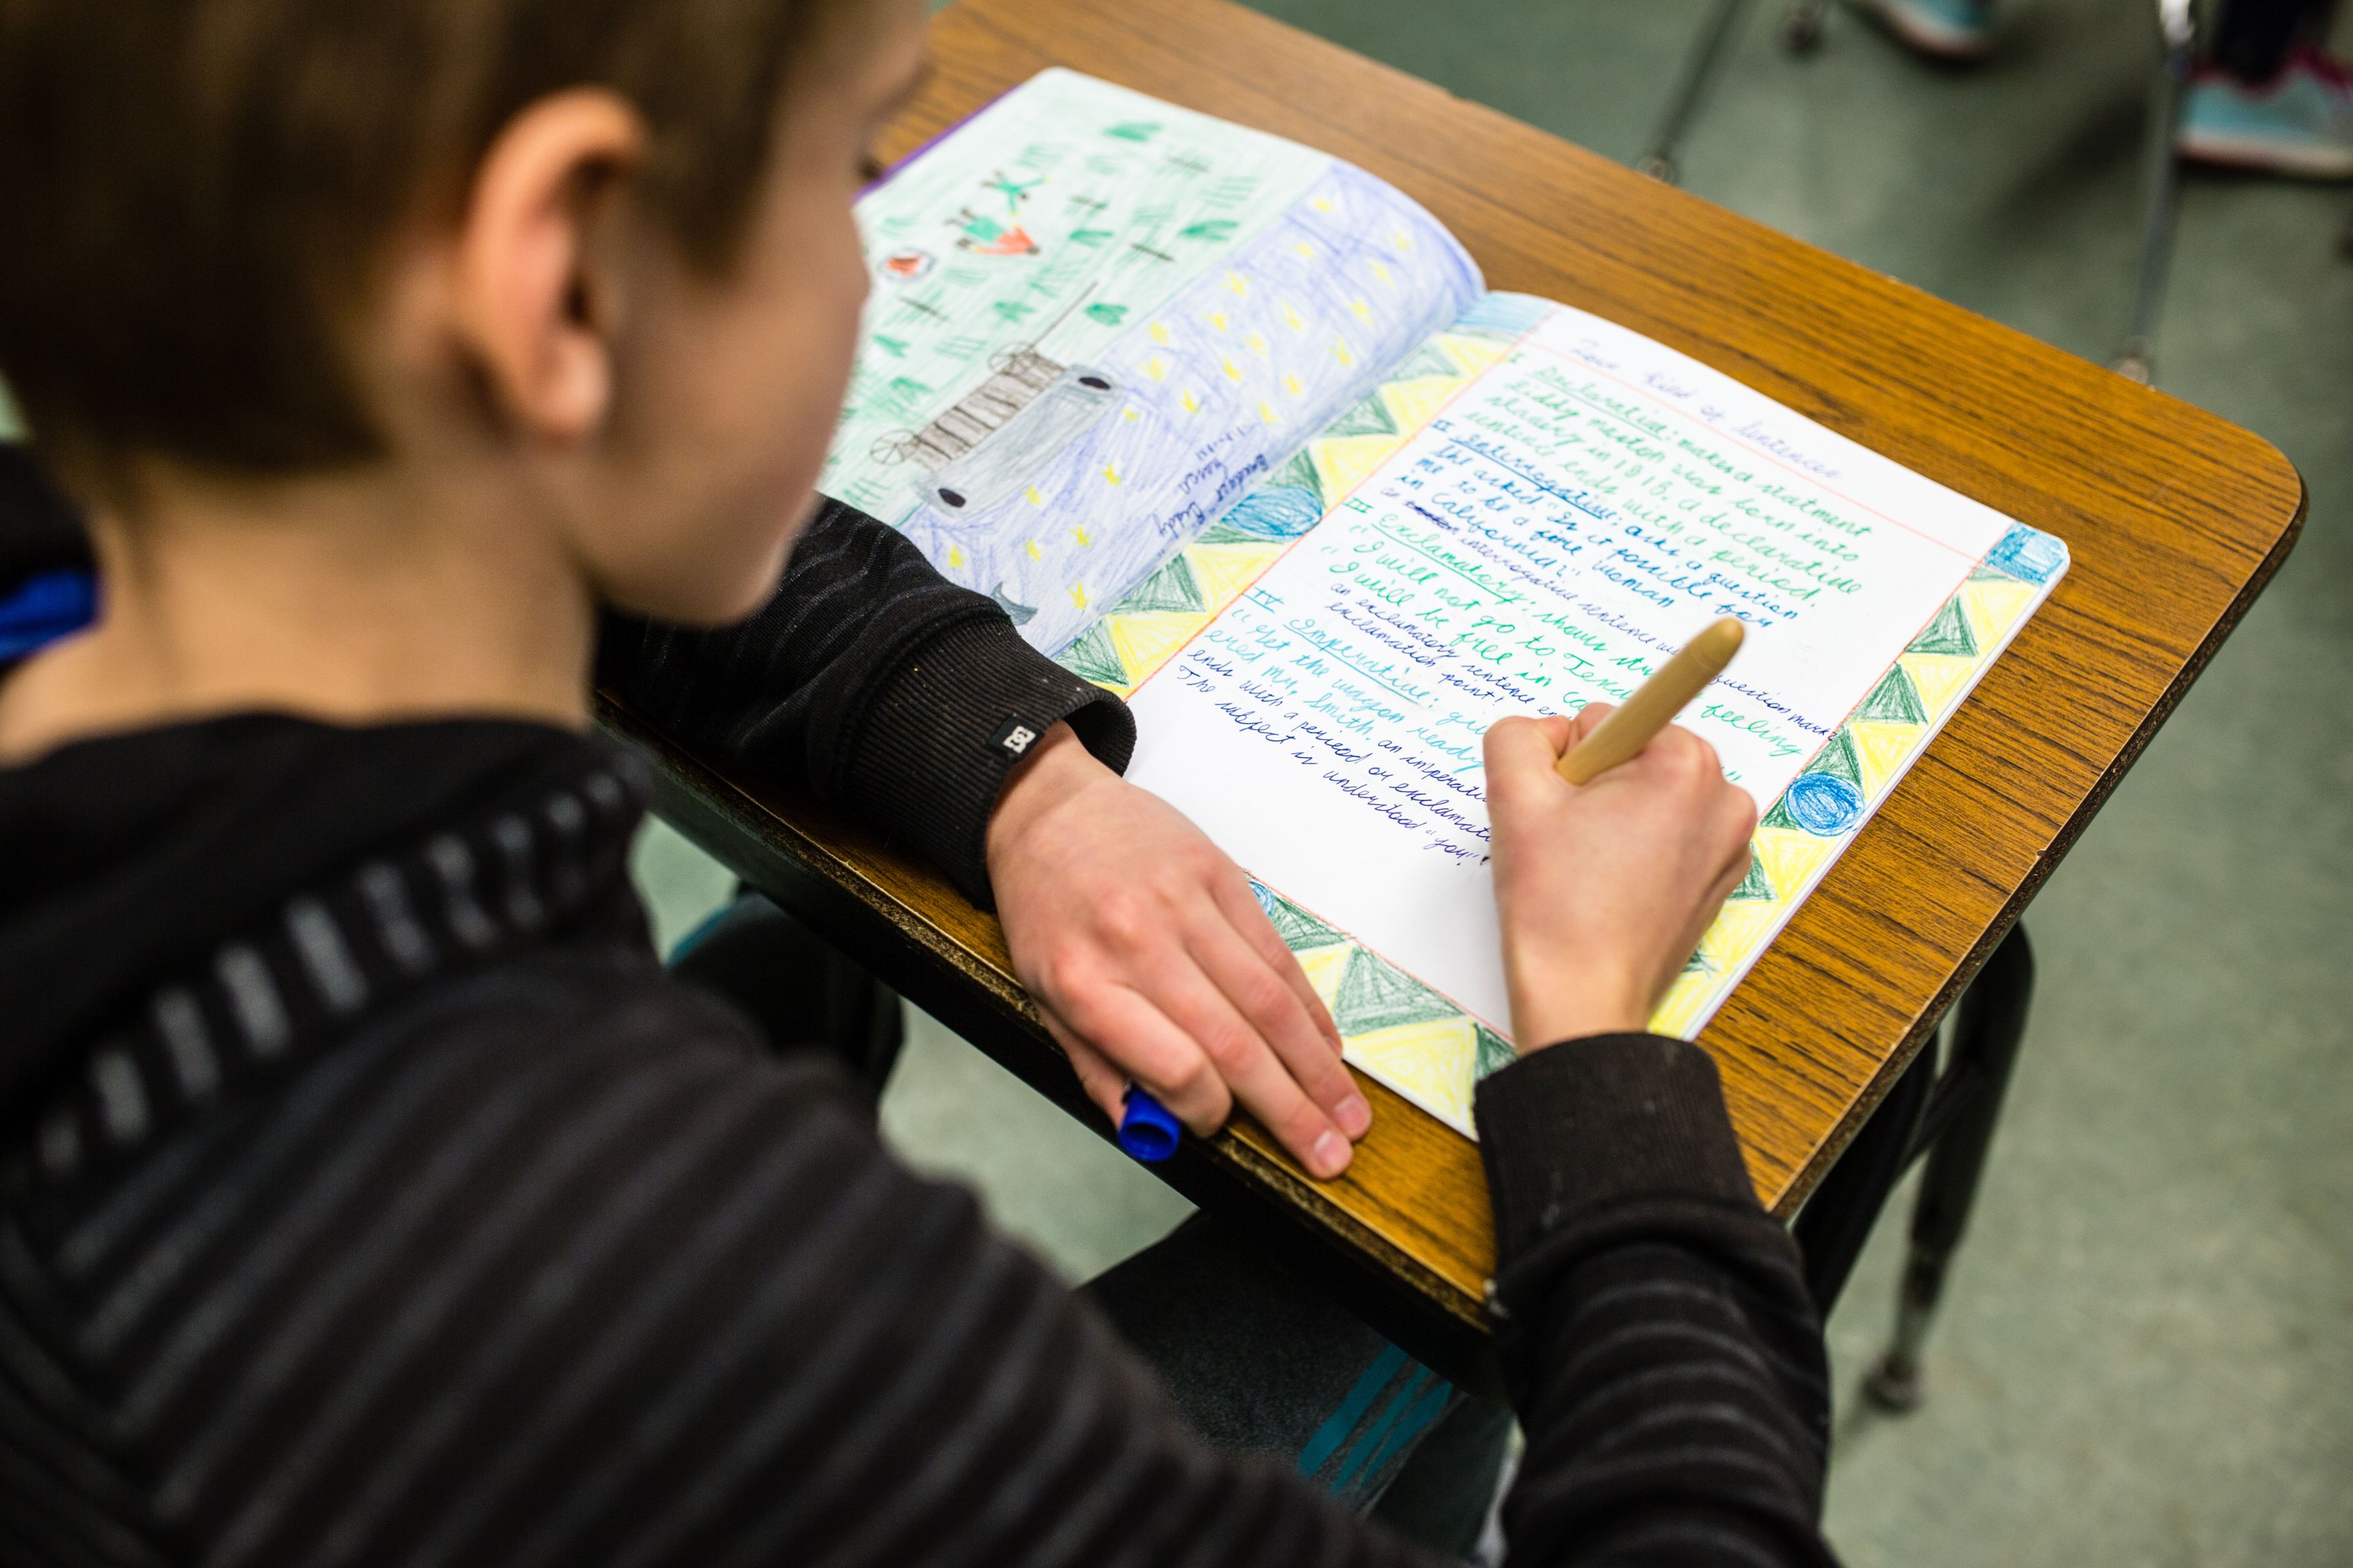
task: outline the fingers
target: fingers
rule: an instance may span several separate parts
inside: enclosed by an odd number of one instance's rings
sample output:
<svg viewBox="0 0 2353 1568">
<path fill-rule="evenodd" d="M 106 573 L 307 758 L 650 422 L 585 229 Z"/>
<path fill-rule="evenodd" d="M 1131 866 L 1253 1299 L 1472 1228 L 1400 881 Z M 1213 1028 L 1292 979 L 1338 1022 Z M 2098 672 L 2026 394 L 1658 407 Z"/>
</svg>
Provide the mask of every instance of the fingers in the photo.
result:
<svg viewBox="0 0 2353 1568">
<path fill-rule="evenodd" d="M 1574 715 L 1514 716 L 1499 720 L 1487 730 L 1485 759 L 1492 790 L 1499 781 L 1505 789 L 1553 788 L 1543 779 L 1547 773 L 1562 787 L 1575 789 L 1557 775 L 1557 764 L 1569 750 L 1592 733 L 1616 710 L 1612 704 L 1594 700 Z"/>
<path fill-rule="evenodd" d="M 1704 908 L 1710 919 L 1729 895 L 1747 877 L 1752 858 L 1751 842 L 1757 816 L 1753 805 L 1737 786 L 1726 786 L 1737 799 L 1715 802 L 1713 828 L 1723 852 L 1715 880 L 1705 898 Z"/>
<path fill-rule="evenodd" d="M 1117 1126 L 1124 1118 L 1128 1080 L 1117 1067 L 1063 1023 L 1051 1008 L 1041 1004 L 1038 1011 L 1049 1033 L 1064 1052 L 1089 1099 Z"/>
<path fill-rule="evenodd" d="M 1732 893 L 1747 876 L 1751 861 L 1750 842 L 1756 814 L 1745 793 L 1727 784 L 1726 787 L 1740 797 L 1737 803 L 1724 803 L 1716 814 L 1718 828 L 1728 848 L 1705 892 L 1692 907 L 1682 948 L 1696 948 Z M 1660 996 L 1673 981 L 1672 973 L 1661 975 Z"/>
<path fill-rule="evenodd" d="M 1508 814 L 1520 807 L 1560 805 L 1579 789 L 1559 779 L 1556 765 L 1559 758 L 1599 724 L 1614 710 L 1606 703 L 1589 703 L 1575 719 L 1508 717 L 1491 724 L 1483 739 L 1490 806 Z M 1681 796 L 1678 805 L 1712 827 L 1718 815 L 1719 796 L 1726 793 L 1746 796 L 1725 778 L 1720 760 L 1713 746 L 1687 728 L 1669 724 L 1639 754 L 1609 773 L 1628 780 L 1645 779 L 1650 789 Z"/>
<path fill-rule="evenodd" d="M 1203 972 L 1257 1038 L 1240 1047 L 1255 1055 L 1259 1041 L 1274 1052 L 1283 1081 L 1294 1083 L 1344 1136 L 1354 1140 L 1369 1127 L 1371 1111 L 1324 1033 L 1272 963 L 1225 921 L 1223 910 L 1211 907 L 1187 931 L 1187 946 Z M 1280 1126 L 1243 1083 L 1229 1072 L 1229 1080 L 1249 1109 L 1272 1129 Z M 1299 966 L 1276 939 L 1281 964 L 1296 974 Z M 1321 1129 L 1302 1124 L 1311 1146 Z"/>
<path fill-rule="evenodd" d="M 1662 729 L 1636 759 L 1672 773 L 1678 780 L 1696 782 L 1721 777 L 1721 768 L 1713 747 L 1692 731 L 1677 724 L 1670 724 Z"/>
<path fill-rule="evenodd" d="M 1371 1110 L 1335 1049 L 1336 1027 L 1244 884 L 1238 909 L 1217 898 L 1196 898 L 1164 914 L 1163 939 L 1127 953 L 1111 967 L 1060 974 L 1047 990 L 1060 1022 L 1072 1034 L 1116 1051 L 1116 1061 L 1198 1135 L 1222 1126 L 1236 1101 L 1250 1110 L 1303 1167 L 1318 1177 L 1335 1176 L 1350 1163 L 1349 1141 L 1369 1128 Z M 1099 1089 L 1090 1081 L 1089 1093 L 1102 1104 L 1114 1103 L 1124 1084 Z"/>
<path fill-rule="evenodd" d="M 1719 904 L 1746 877 L 1752 859 L 1752 843 L 1757 822 L 1757 807 L 1745 790 L 1725 781 L 1721 814 L 1722 828 L 1725 848 L 1724 877 L 1727 879 L 1715 901 Z"/>
<path fill-rule="evenodd" d="M 1703 933 L 1712 922 L 1731 893 L 1745 879 L 1747 869 L 1747 858 L 1746 854 L 1727 862 L 1699 904 L 1694 927 Z"/>
<path fill-rule="evenodd" d="M 1019 837 L 993 849 L 992 865 L 1016 966 L 1092 1101 L 1117 1118 L 1130 1079 L 1145 1087 L 1195 1134 L 1212 1134 L 1241 1103 L 1310 1173 L 1328 1178 L 1350 1163 L 1349 1140 L 1368 1127 L 1371 1110 L 1340 1059 L 1338 1028 L 1237 868 L 1194 827 L 1156 799 L 1116 783 L 1091 816 L 1073 819 L 1052 858 L 1031 854 L 1032 840 Z"/>
<path fill-rule="evenodd" d="M 1363 1126 L 1370 1116 L 1353 1083 L 1288 988 L 1218 916 L 1222 949 L 1197 927 L 1115 974 L 1071 975 L 1045 989 L 1052 1003 L 1044 1012 L 1068 1049 L 1070 1036 L 1104 1055 L 1092 1042 L 1115 1042 L 1118 1063 L 1195 1133 L 1205 1137 L 1222 1126 L 1239 1100 L 1312 1174 L 1329 1178 L 1346 1167 L 1352 1151 L 1340 1124 L 1301 1088 L 1293 1072 L 1294 1061 L 1345 1118 Z M 1197 941 L 1210 947 L 1222 975 L 1267 1022 L 1255 1026 L 1203 968 L 1188 945 Z M 1125 1085 L 1089 1079 L 1082 1058 L 1072 1057 L 1091 1096 L 1113 1116 Z M 1270 1045 L 1261 1028 L 1274 1029 L 1288 1044 L 1284 1056 Z"/>
<path fill-rule="evenodd" d="M 1616 704 L 1592 700 L 1568 721 L 1567 739 L 1560 749 L 1565 752 L 1568 745 L 1588 738 L 1616 710 Z"/>
<path fill-rule="evenodd" d="M 1543 719 L 1514 716 L 1495 721 L 1485 732 L 1483 749 L 1489 798 L 1508 804 L 1539 791 L 1570 788 L 1555 770 L 1569 739 L 1569 721 L 1557 716 Z"/>
<path fill-rule="evenodd" d="M 1122 1118 L 1128 1080 L 1143 1085 L 1197 1136 L 1209 1136 L 1224 1124 L 1239 1100 L 1312 1175 L 1327 1179 L 1345 1171 L 1353 1153 L 1347 1139 L 1301 1089 L 1264 1040 L 1254 1034 L 1199 969 L 1187 965 L 1187 974 L 1163 976 L 1164 995 L 1148 997 L 1124 984 L 1091 987 L 1065 1016 L 1041 1005 L 1040 1018 L 1069 1057 L 1086 1093 L 1115 1123 Z M 1305 1055 L 1338 1073 L 1351 1095 L 1362 1100 L 1345 1071 L 1309 1030 Z M 1090 1042 L 1115 1038 L 1124 1071 Z M 1358 1119 L 1369 1124 L 1368 1107 Z"/>
<path fill-rule="evenodd" d="M 1207 973 L 1195 963 L 1155 978 L 1152 1001 L 1200 1047 L 1199 1077 L 1231 1091 L 1303 1167 L 1319 1177 L 1336 1175 L 1350 1162 L 1350 1142 L 1331 1117 L 1303 1090 L 1285 1058 L 1281 1057 Z M 1293 1054 L 1346 1076 L 1319 1040 L 1309 1049 Z"/>
<path fill-rule="evenodd" d="M 1066 1000 L 1040 1011 L 1069 1050 L 1069 1036 L 1106 1063 L 1119 1080 L 1102 1092 L 1082 1074 L 1082 1083 L 1116 1121 L 1128 1078 L 1143 1085 L 1197 1135 L 1208 1136 L 1223 1125 L 1230 1113 L 1233 1096 L 1190 1031 L 1148 997 L 1124 983 L 1112 982 L 1069 990 Z M 1117 1041 L 1118 1059 L 1114 1066 L 1097 1041 Z M 1195 972 L 1195 985 L 1208 988 Z"/>
<path fill-rule="evenodd" d="M 1250 889 L 1246 880 L 1237 868 L 1230 877 L 1217 878 L 1212 889 L 1213 899 L 1234 930 L 1282 981 L 1308 1015 L 1311 1021 L 1335 1056 L 1343 1050 L 1343 1040 L 1326 1005 Z"/>
</svg>

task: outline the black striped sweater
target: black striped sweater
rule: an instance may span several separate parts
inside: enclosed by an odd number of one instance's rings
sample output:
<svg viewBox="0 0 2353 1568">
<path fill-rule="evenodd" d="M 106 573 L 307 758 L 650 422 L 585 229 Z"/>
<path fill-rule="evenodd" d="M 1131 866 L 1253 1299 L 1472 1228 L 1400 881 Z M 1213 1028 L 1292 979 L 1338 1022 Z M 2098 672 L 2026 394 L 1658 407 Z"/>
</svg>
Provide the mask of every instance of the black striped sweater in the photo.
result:
<svg viewBox="0 0 2353 1568">
<path fill-rule="evenodd" d="M 895 1165 L 854 1095 L 823 1068 L 765 1056 L 741 1018 L 665 981 L 622 865 L 645 792 L 633 761 L 596 740 L 523 724 L 456 721 L 353 730 L 250 714 L 97 740 L 0 774 L 0 1562 L 36 1563 L 1286 1563 L 1414 1561 L 1412 1553 L 1278 1468 L 1216 1453 L 1186 1430 L 1094 1314 L 987 1229 L 969 1197 Z M 1816 1563 L 1826 1404 L 1821 1346 L 1787 1237 L 1753 1202 L 1705 1056 L 1683 1044 L 1630 1036 L 1549 1049 L 1483 1084 L 1478 1109 L 1499 1226 L 1501 1336 L 1529 1448 L 1505 1514 L 1514 1563 Z M 1100 755 L 1124 760 L 1125 711 L 1026 650 L 989 604 L 945 585 L 887 529 L 837 510 L 810 532 L 770 609 L 734 633 L 691 636 L 617 625 L 600 674 L 693 743 L 864 813 L 986 898 L 981 837 L 1003 773 L 1002 724 L 1070 718 Z"/>
</svg>

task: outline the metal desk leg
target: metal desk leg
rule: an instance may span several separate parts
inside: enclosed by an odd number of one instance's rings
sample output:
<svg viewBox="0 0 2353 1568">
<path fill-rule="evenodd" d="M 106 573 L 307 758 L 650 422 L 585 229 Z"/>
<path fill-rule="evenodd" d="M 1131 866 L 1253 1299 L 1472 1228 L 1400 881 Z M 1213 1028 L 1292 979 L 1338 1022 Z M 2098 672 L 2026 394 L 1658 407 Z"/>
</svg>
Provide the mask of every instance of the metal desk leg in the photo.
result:
<svg viewBox="0 0 2353 1568">
<path fill-rule="evenodd" d="M 1965 1231 L 2021 1041 L 2032 994 L 2033 960 L 2022 928 L 2015 925 L 1984 966 L 1959 1005 L 1950 1067 L 1923 1122 L 1922 1138 L 1934 1140 L 1915 1208 L 1893 1342 L 1867 1376 L 1864 1389 L 1874 1403 L 1894 1412 L 1913 1409 L 1924 1395 L 1920 1352 L 1942 1291 L 1947 1268 Z"/>
<path fill-rule="evenodd" d="M 1937 1080 L 1937 1047 L 1934 1039 L 1925 1044 L 1810 1197 L 1791 1228 L 1801 1253 L 1806 1282 L 1819 1316 L 1826 1322 L 1893 1190 L 1917 1157 L 1920 1131 Z"/>
</svg>

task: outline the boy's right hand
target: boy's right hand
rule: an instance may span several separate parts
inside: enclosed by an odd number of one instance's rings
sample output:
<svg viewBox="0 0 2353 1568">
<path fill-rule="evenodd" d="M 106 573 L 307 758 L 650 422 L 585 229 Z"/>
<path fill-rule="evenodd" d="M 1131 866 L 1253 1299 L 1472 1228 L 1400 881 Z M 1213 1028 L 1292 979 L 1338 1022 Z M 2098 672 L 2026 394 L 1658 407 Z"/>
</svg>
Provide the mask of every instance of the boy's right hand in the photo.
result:
<svg viewBox="0 0 2353 1568">
<path fill-rule="evenodd" d="M 1595 1034 L 1641 1031 L 1724 901 L 1746 874 L 1757 811 L 1747 794 L 1725 779 L 1713 748 L 1685 729 L 1670 726 L 1636 757 L 1577 787 L 1555 771 L 1559 757 L 1612 710 L 1593 703 L 1574 718 L 1504 719 L 1488 730 L 1483 749 L 1494 881 L 1515 1039 L 1522 1053 Z"/>
</svg>

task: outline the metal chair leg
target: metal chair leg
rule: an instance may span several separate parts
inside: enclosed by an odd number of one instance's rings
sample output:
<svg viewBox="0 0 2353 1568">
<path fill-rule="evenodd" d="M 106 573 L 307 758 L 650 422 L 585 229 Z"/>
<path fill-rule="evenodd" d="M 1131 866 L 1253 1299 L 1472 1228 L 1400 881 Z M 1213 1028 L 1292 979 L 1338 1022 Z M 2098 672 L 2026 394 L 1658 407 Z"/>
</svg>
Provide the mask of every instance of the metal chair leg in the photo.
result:
<svg viewBox="0 0 2353 1568">
<path fill-rule="evenodd" d="M 2163 65 L 2153 92 L 2145 150 L 2142 237 L 2129 329 L 2111 367 L 2132 381 L 2147 385 L 2154 377 L 2153 335 L 2168 271 L 2178 200 L 2178 161 L 2175 149 L 2181 100 L 2194 60 L 2195 21 L 2190 0 L 2158 0 L 2158 25 L 2164 50 Z"/>
<path fill-rule="evenodd" d="M 1683 72 L 1649 148 L 1631 166 L 1638 172 L 1672 185 L 1678 180 L 1675 154 L 1720 57 L 1733 35 L 1746 0 L 1717 0 L 1716 7 L 1685 58 Z"/>
<path fill-rule="evenodd" d="M 1893 1342 L 1865 1379 L 1865 1392 L 1881 1408 L 1901 1412 L 1916 1407 L 1924 1395 L 1921 1352 L 1953 1256 L 1966 1229 L 2024 1028 L 2033 986 L 2033 959 L 2023 929 L 2015 925 L 1984 966 L 1959 1005 L 1949 1068 L 1922 1125 L 1923 1141 L 1934 1139 L 1915 1209 Z"/>
</svg>

